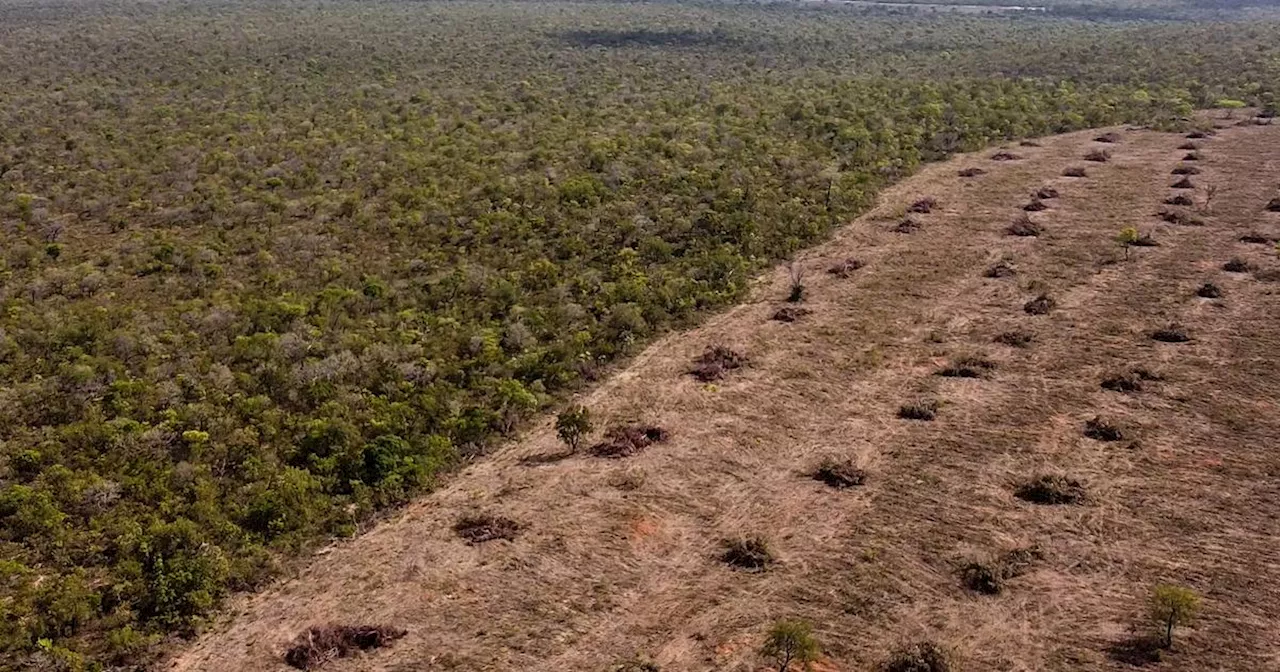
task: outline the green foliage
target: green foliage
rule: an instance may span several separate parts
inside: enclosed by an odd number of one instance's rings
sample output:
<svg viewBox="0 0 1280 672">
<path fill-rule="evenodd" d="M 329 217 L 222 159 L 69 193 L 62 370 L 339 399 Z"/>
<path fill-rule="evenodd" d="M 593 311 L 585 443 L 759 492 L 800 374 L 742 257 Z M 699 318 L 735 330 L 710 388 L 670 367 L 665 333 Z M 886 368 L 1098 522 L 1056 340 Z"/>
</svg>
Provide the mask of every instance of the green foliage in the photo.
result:
<svg viewBox="0 0 1280 672">
<path fill-rule="evenodd" d="M 647 340 L 741 298 L 761 268 L 815 242 L 871 205 L 880 189 L 932 160 L 1011 139 L 1123 122 L 1173 126 L 1192 109 L 1226 98 L 1272 108 L 1280 81 L 1280 22 L 1253 14 L 1249 22 L 1084 22 L 1051 16 L 895 15 L 774 4 L 538 3 L 171 2 L 137 6 L 122 4 L 0 2 L 0 194 L 0 603 L 0 658 L 42 667 L 142 664 L 151 641 L 199 624 L 223 595 L 266 579 L 281 555 L 301 552 L 430 487 L 457 459 L 483 450 Z"/>
<path fill-rule="evenodd" d="M 564 444 L 574 453 L 578 450 L 581 440 L 591 432 L 593 427 L 589 411 L 585 406 L 577 405 L 565 409 L 558 414 L 555 425 L 557 435 Z"/>
<path fill-rule="evenodd" d="M 1176 627 L 1189 625 L 1194 619 L 1200 608 L 1200 597 L 1192 590 L 1182 586 L 1164 584 L 1156 586 L 1152 591 L 1148 601 L 1148 618 L 1157 629 L 1166 648 L 1171 647 L 1173 643 L 1173 635 Z"/>
<path fill-rule="evenodd" d="M 760 652 L 764 657 L 772 659 L 778 667 L 779 672 L 786 672 L 794 662 L 807 669 L 809 663 L 817 659 L 821 649 L 812 633 L 812 628 L 809 623 L 797 620 L 781 620 L 772 625 Z"/>
</svg>

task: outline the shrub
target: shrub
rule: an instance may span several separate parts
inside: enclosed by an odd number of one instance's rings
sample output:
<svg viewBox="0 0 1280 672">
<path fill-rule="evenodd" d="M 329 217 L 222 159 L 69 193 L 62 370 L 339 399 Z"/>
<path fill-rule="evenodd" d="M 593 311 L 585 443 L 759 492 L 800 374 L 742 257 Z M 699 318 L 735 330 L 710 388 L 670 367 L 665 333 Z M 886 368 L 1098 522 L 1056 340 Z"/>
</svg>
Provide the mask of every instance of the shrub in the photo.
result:
<svg viewBox="0 0 1280 672">
<path fill-rule="evenodd" d="M 1190 152 L 1185 155 L 1182 159 L 1184 161 L 1198 161 L 1202 159 L 1202 157 L 1199 153 L 1195 152 Z"/>
<path fill-rule="evenodd" d="M 1183 206 L 1190 206 L 1194 205 L 1194 201 L 1188 196 L 1181 194 L 1177 194 L 1164 200 L 1164 203 L 1168 205 Z M 1163 217 L 1165 213 L 1161 212 L 1161 216 Z"/>
<path fill-rule="evenodd" d="M 917 200 L 908 208 L 908 212 L 924 214 L 930 213 L 937 205 L 936 199 L 932 197 L 924 197 Z"/>
<path fill-rule="evenodd" d="M 605 440 L 593 446 L 590 451 L 594 456 L 609 458 L 619 458 L 632 456 L 642 451 L 653 444 L 662 443 L 669 439 L 669 433 L 663 428 L 651 425 L 637 424 L 610 428 L 605 434 Z"/>
<path fill-rule="evenodd" d="M 488 514 L 467 514 L 458 520 L 453 527 L 456 534 L 470 544 L 475 545 L 496 540 L 514 540 L 521 528 L 520 524 L 505 517 Z"/>
<path fill-rule="evenodd" d="M 1247 261 L 1237 257 L 1233 257 L 1222 265 L 1222 269 L 1225 271 L 1235 273 L 1244 273 L 1250 271 L 1252 267 Z"/>
<path fill-rule="evenodd" d="M 968 356 L 953 360 L 950 364 L 938 371 L 938 375 L 946 377 L 979 378 L 989 375 L 997 367 L 994 362 L 978 357 Z"/>
<path fill-rule="evenodd" d="M 1177 324 L 1172 324 L 1156 330 L 1151 333 L 1151 338 L 1158 341 L 1170 343 L 1180 343 L 1189 342 L 1191 338 L 1185 328 Z"/>
<path fill-rule="evenodd" d="M 902 405 L 897 412 L 898 417 L 904 419 L 926 421 L 931 421 L 935 419 L 939 406 L 938 402 L 931 400 L 922 400 Z"/>
<path fill-rule="evenodd" d="M 1044 230 L 1042 226 L 1029 218 L 1024 212 L 1012 222 L 1006 229 L 1006 233 L 1009 235 L 1025 237 L 1035 237 L 1041 235 Z"/>
<path fill-rule="evenodd" d="M 991 155 L 990 159 L 994 161 L 1013 161 L 1022 159 L 1022 157 L 1011 152 L 1005 151 L 999 151 Z"/>
<path fill-rule="evenodd" d="M 739 353 L 725 346 L 717 345 L 708 347 L 696 361 L 690 373 L 701 382 L 711 382 L 722 379 L 727 372 L 741 368 L 747 364 L 747 358 Z"/>
<path fill-rule="evenodd" d="M 1197 289 L 1197 296 L 1202 298 L 1215 299 L 1221 298 L 1224 295 L 1222 289 L 1213 283 L 1205 282 Z"/>
<path fill-rule="evenodd" d="M 1124 434 L 1122 430 L 1117 426 L 1099 416 L 1095 417 L 1087 421 L 1083 432 L 1086 437 L 1096 440 L 1106 442 L 1114 442 L 1123 440 Z"/>
<path fill-rule="evenodd" d="M 882 666 L 882 672 L 951 672 L 952 668 L 950 655 L 936 643 L 926 641 L 911 644 L 894 651 Z"/>
<path fill-rule="evenodd" d="M 792 663 L 798 663 L 807 668 L 809 663 L 817 659 L 820 651 L 818 643 L 812 633 L 812 626 L 806 622 L 797 620 L 783 620 L 775 623 L 771 628 L 761 649 L 761 655 L 774 661 L 780 672 L 786 672 Z"/>
<path fill-rule="evenodd" d="M 1022 575 L 1037 560 L 1044 556 L 1038 547 L 1033 547 L 1015 549 L 1002 554 L 993 560 L 968 562 L 961 570 L 961 577 L 966 587 L 976 592 L 992 595 L 1002 592 L 1007 581 Z"/>
<path fill-rule="evenodd" d="M 1198 167 L 1192 166 L 1176 166 L 1170 173 L 1174 175 L 1197 175 L 1201 173 L 1201 171 Z"/>
<path fill-rule="evenodd" d="M 970 178 L 986 174 L 987 171 L 983 169 L 975 167 L 970 167 L 958 171 L 958 176 L 965 178 Z"/>
<path fill-rule="evenodd" d="M 805 287 L 803 283 L 804 276 L 802 267 L 798 266 L 794 262 L 788 265 L 789 287 L 789 293 L 786 301 L 794 303 L 802 301 L 804 297 Z"/>
<path fill-rule="evenodd" d="M 1026 313 L 1033 315 L 1043 315 L 1048 313 L 1056 307 L 1056 301 L 1051 297 L 1046 294 L 1042 294 L 1026 302 L 1023 308 Z"/>
<path fill-rule="evenodd" d="M 766 569 L 776 561 L 775 557 L 767 540 L 757 535 L 728 539 L 723 542 L 724 550 L 720 557 L 722 561 L 736 568 L 751 571 L 762 571 Z"/>
<path fill-rule="evenodd" d="M 893 227 L 892 231 L 897 233 L 908 234 L 914 233 L 920 230 L 923 226 L 920 222 L 909 216 L 906 217 Z"/>
<path fill-rule="evenodd" d="M 312 627 L 300 634 L 284 656 L 285 662 L 292 667 L 303 670 L 313 670 L 332 660 L 348 656 L 357 651 L 365 651 L 386 646 L 407 634 L 406 630 L 384 626 L 360 626 L 327 625 Z"/>
<path fill-rule="evenodd" d="M 1039 475 L 1015 489 L 1015 496 L 1025 501 L 1037 504 L 1048 505 L 1079 504 L 1085 500 L 1086 494 L 1084 485 L 1077 480 L 1059 474 Z"/>
<path fill-rule="evenodd" d="M 835 488 L 842 489 L 863 485 L 867 477 L 865 470 L 859 468 L 850 460 L 839 460 L 829 457 L 824 459 L 812 473 L 813 478 Z"/>
<path fill-rule="evenodd" d="M 1101 387 L 1108 390 L 1119 392 L 1141 392 L 1144 388 L 1144 382 L 1160 379 L 1145 368 L 1134 368 L 1126 371 L 1109 375 L 1101 381 Z"/>
<path fill-rule="evenodd" d="M 990 278 L 999 278 L 1015 276 L 1017 273 L 1015 265 L 1010 261 L 1006 259 L 1002 259 L 986 269 L 983 276 Z"/>
<path fill-rule="evenodd" d="M 1087 177 L 1087 170 L 1083 167 L 1069 167 L 1064 170 L 1063 177 L 1082 178 Z"/>
<path fill-rule="evenodd" d="M 1148 601 L 1148 617 L 1158 630 L 1165 648 L 1172 647 L 1175 627 L 1190 625 L 1200 609 L 1200 597 L 1192 590 L 1185 587 L 1165 584 L 1157 586 L 1153 589 Z"/>
<path fill-rule="evenodd" d="M 557 417 L 555 427 L 558 437 L 572 452 L 576 452 L 583 438 L 593 430 L 589 410 L 583 405 L 574 405 L 560 412 Z"/>
<path fill-rule="evenodd" d="M 1094 149 L 1085 154 L 1084 159 L 1093 162 L 1108 162 L 1111 158 L 1111 154 L 1109 150 L 1101 149 Z"/>
<path fill-rule="evenodd" d="M 1196 217 L 1185 212 L 1173 210 L 1163 210 L 1158 214 L 1162 220 L 1168 223 L 1180 226 L 1204 226 L 1204 221 Z"/>
<path fill-rule="evenodd" d="M 1195 187 L 1194 183 L 1186 176 L 1171 185 L 1171 188 L 1178 189 L 1194 189 Z"/>
<path fill-rule="evenodd" d="M 855 258 L 848 258 L 835 264 L 827 270 L 829 273 L 843 279 L 850 277 L 853 272 L 863 267 L 864 263 Z"/>
<path fill-rule="evenodd" d="M 1115 132 L 1109 132 L 1094 138 L 1094 141 L 1105 143 L 1118 143 L 1121 139 L 1120 134 Z"/>
<path fill-rule="evenodd" d="M 1046 186 L 1039 189 L 1034 193 L 1034 197 L 1040 199 L 1055 199 L 1060 197 L 1059 191 L 1055 188 Z"/>
<path fill-rule="evenodd" d="M 994 342 L 1013 347 L 1023 348 L 1027 347 L 1034 342 L 1034 335 L 1026 332 L 1014 330 L 1000 333 L 994 338 Z"/>
<path fill-rule="evenodd" d="M 1178 146 L 1177 149 L 1184 150 L 1195 150 L 1199 149 L 1199 145 L 1193 142 L 1187 142 Z"/>
<path fill-rule="evenodd" d="M 1037 197 L 1033 197 L 1033 199 L 1022 207 L 1023 210 L 1029 212 L 1036 212 L 1046 210 L 1049 206 L 1047 205 Z"/>
</svg>

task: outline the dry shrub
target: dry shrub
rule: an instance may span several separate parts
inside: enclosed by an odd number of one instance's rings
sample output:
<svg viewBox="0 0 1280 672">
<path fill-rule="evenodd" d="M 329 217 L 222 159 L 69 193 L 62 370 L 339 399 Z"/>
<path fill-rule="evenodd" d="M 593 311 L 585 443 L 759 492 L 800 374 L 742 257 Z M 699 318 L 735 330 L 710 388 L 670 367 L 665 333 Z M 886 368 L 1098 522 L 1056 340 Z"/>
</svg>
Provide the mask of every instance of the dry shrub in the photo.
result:
<svg viewBox="0 0 1280 672">
<path fill-rule="evenodd" d="M 593 446 L 590 451 L 594 456 L 606 458 L 621 458 L 636 455 L 651 445 L 669 440 L 669 433 L 663 428 L 651 425 L 639 424 L 630 425 L 611 427 L 605 434 L 605 440 Z"/>
<path fill-rule="evenodd" d="M 1221 268 L 1225 271 L 1235 273 L 1244 273 L 1249 271 L 1253 268 L 1248 262 L 1237 257 L 1234 257 L 1223 264 Z"/>
<path fill-rule="evenodd" d="M 920 230 L 923 226 L 920 222 L 909 216 L 906 217 L 893 227 L 892 231 L 897 233 L 908 234 L 914 233 Z"/>
<path fill-rule="evenodd" d="M 1192 142 L 1187 142 L 1178 146 L 1177 149 L 1184 150 L 1196 150 L 1200 148 L 1196 143 Z"/>
<path fill-rule="evenodd" d="M 908 212 L 924 214 L 930 213 L 937 205 L 936 199 L 929 197 L 924 197 L 917 200 L 908 208 Z"/>
<path fill-rule="evenodd" d="M 1083 167 L 1068 167 L 1062 173 L 1064 177 L 1081 178 L 1087 177 L 1087 170 Z"/>
<path fill-rule="evenodd" d="M 1240 237 L 1239 241 L 1243 243 L 1254 244 L 1271 245 L 1278 241 L 1276 239 L 1256 232 L 1250 232 Z"/>
<path fill-rule="evenodd" d="M 723 540 L 724 550 L 719 559 L 733 567 L 749 571 L 763 571 L 777 561 L 767 540 L 757 535 Z"/>
<path fill-rule="evenodd" d="M 1034 335 L 1030 333 L 1016 330 L 1001 333 L 994 338 L 994 342 L 1013 347 L 1023 348 L 1028 347 L 1034 342 Z"/>
<path fill-rule="evenodd" d="M 1182 343 L 1189 342 L 1191 338 L 1187 330 L 1181 325 L 1175 323 L 1156 330 L 1151 333 L 1151 338 L 1157 341 L 1169 343 Z"/>
<path fill-rule="evenodd" d="M 1023 159 L 1021 156 L 1007 151 L 998 151 L 989 158 L 994 161 L 1010 161 Z"/>
<path fill-rule="evenodd" d="M 1168 205 L 1179 206 L 1193 206 L 1194 202 L 1190 197 L 1183 194 L 1178 194 L 1165 199 L 1164 203 Z"/>
<path fill-rule="evenodd" d="M 970 167 L 958 171 L 959 177 L 967 178 L 974 177 L 986 174 L 987 171 L 983 169 L 975 167 Z"/>
<path fill-rule="evenodd" d="M 1111 153 L 1109 150 L 1101 149 L 1096 149 L 1088 152 L 1083 158 L 1088 161 L 1101 163 L 1109 161 L 1111 158 Z"/>
<path fill-rule="evenodd" d="M 1221 298 L 1224 295 L 1222 289 L 1213 283 L 1206 282 L 1199 287 L 1196 295 L 1202 298 L 1215 299 Z"/>
<path fill-rule="evenodd" d="M 812 473 L 813 478 L 835 488 L 842 489 L 863 485 L 867 477 L 866 471 L 858 467 L 850 460 L 837 460 L 828 456 L 818 465 Z"/>
<path fill-rule="evenodd" d="M 715 345 L 707 348 L 695 362 L 694 367 L 690 373 L 701 382 L 711 382 L 722 379 L 727 372 L 743 367 L 747 364 L 747 357 L 725 346 Z"/>
<path fill-rule="evenodd" d="M 1197 152 L 1190 152 L 1181 159 L 1184 161 L 1198 161 L 1202 159 L 1202 155 Z"/>
<path fill-rule="evenodd" d="M 1265 210 L 1269 212 L 1280 212 L 1280 197 L 1278 197 L 1270 200 L 1265 207 Z"/>
<path fill-rule="evenodd" d="M 1185 176 L 1170 186 L 1171 188 L 1178 189 L 1194 189 L 1195 186 L 1188 176 Z"/>
<path fill-rule="evenodd" d="M 863 262 L 855 258 L 848 258 L 831 266 L 828 270 L 829 273 L 843 279 L 850 277 L 853 272 L 863 267 Z"/>
<path fill-rule="evenodd" d="M 1037 197 L 1033 197 L 1026 205 L 1022 206 L 1022 210 L 1029 212 L 1037 212 L 1047 210 L 1049 206 L 1042 201 Z"/>
<path fill-rule="evenodd" d="M 1183 211 L 1167 210 L 1168 209 L 1159 211 L 1158 215 L 1162 220 L 1168 223 L 1181 226 L 1203 226 L 1205 221 L 1188 213 Z"/>
<path fill-rule="evenodd" d="M 1039 189 L 1034 193 L 1034 197 L 1040 199 L 1055 199 L 1060 196 L 1059 191 L 1055 188 L 1046 186 Z"/>
<path fill-rule="evenodd" d="M 1037 561 L 1043 558 L 1043 552 L 1035 546 L 1010 550 L 991 560 L 969 562 L 960 571 L 964 583 L 969 589 L 979 593 L 993 595 L 1002 592 L 1007 581 L 1022 575 Z"/>
<path fill-rule="evenodd" d="M 1056 307 L 1056 301 L 1051 297 L 1046 294 L 1042 294 L 1024 304 L 1024 311 L 1029 314 L 1034 315 L 1043 315 L 1048 313 Z"/>
<path fill-rule="evenodd" d="M 994 362 L 978 357 L 968 356 L 954 360 L 944 368 L 938 371 L 938 375 L 946 377 L 975 378 L 985 377 L 995 370 L 996 366 Z"/>
<path fill-rule="evenodd" d="M 991 266 L 984 272 L 984 276 L 990 278 L 999 278 L 1016 276 L 1017 272 L 1015 265 L 1010 260 L 1000 260 Z"/>
<path fill-rule="evenodd" d="M 1025 501 L 1037 504 L 1048 505 L 1079 504 L 1086 499 L 1086 492 L 1083 484 L 1077 480 L 1060 474 L 1047 474 L 1038 476 L 1019 486 L 1015 492 L 1015 496 Z"/>
<path fill-rule="evenodd" d="M 894 651 L 881 667 L 882 672 L 951 672 L 953 668 L 950 655 L 936 643 L 925 641 L 904 646 Z"/>
<path fill-rule="evenodd" d="M 1125 371 L 1112 374 L 1103 379 L 1101 386 L 1105 389 L 1120 392 L 1141 392 L 1144 388 L 1144 382 L 1157 380 L 1161 378 L 1145 368 L 1137 367 Z"/>
<path fill-rule="evenodd" d="M 284 656 L 285 662 L 292 667 L 303 670 L 315 669 L 332 660 L 349 656 L 358 651 L 364 651 L 386 646 L 407 634 L 406 630 L 384 626 L 351 626 L 331 624 L 311 627 L 299 635 Z"/>
<path fill-rule="evenodd" d="M 1120 142 L 1121 138 L 1120 134 L 1115 132 L 1109 132 L 1095 138 L 1093 141 L 1105 143 L 1116 143 Z"/>
<path fill-rule="evenodd" d="M 1083 433 L 1087 437 L 1098 441 L 1109 442 L 1121 441 L 1125 438 L 1124 432 L 1121 428 L 1110 421 L 1105 419 L 1100 416 L 1096 416 L 1086 422 Z"/>
<path fill-rule="evenodd" d="M 488 514 L 468 514 L 459 519 L 455 524 L 453 528 L 456 534 L 470 544 L 474 545 L 496 540 L 514 540 L 521 527 L 519 523 L 505 517 Z"/>
<path fill-rule="evenodd" d="M 796 321 L 805 316 L 809 315 L 812 311 L 806 308 L 795 306 L 782 306 L 772 316 L 772 320 L 790 323 Z"/>
<path fill-rule="evenodd" d="M 1015 219 L 1006 229 L 1006 233 L 1009 235 L 1027 237 L 1035 237 L 1041 235 L 1044 231 L 1043 227 L 1039 224 L 1030 219 L 1030 217 L 1024 213 Z"/>
<path fill-rule="evenodd" d="M 898 417 L 904 419 L 926 421 L 930 421 L 935 420 L 939 406 L 938 402 L 933 400 L 920 400 L 900 406 L 897 415 Z"/>
<path fill-rule="evenodd" d="M 1176 166 L 1170 173 L 1174 175 L 1197 175 L 1201 173 L 1201 171 L 1198 167 L 1192 166 Z"/>
<path fill-rule="evenodd" d="M 1198 130 L 1188 133 L 1185 137 L 1188 139 L 1202 139 L 1209 138 L 1212 134 L 1211 132 L 1203 130 Z"/>
</svg>

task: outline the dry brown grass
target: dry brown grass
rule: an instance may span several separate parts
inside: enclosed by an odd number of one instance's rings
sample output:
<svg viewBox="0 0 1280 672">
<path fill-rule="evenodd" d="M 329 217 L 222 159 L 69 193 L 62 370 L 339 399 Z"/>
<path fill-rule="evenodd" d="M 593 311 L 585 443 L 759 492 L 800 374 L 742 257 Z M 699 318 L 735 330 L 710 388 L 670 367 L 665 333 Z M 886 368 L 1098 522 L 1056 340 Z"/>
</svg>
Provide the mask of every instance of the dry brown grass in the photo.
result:
<svg viewBox="0 0 1280 672">
<path fill-rule="evenodd" d="M 824 272 L 806 279 L 807 318 L 788 326 L 768 320 L 789 283 L 785 267 L 764 277 L 754 298 L 686 333 L 669 334 L 579 399 L 605 427 L 643 417 L 672 431 L 670 442 L 618 462 L 581 455 L 530 467 L 522 458 L 560 451 L 551 419 L 499 452 L 478 461 L 370 532 L 332 547 L 290 581 L 233 601 L 226 618 L 163 667 L 175 672 L 276 669 L 296 634 L 313 623 L 395 623 L 411 632 L 391 647 L 329 664 L 335 672 L 431 670 L 604 670 L 639 653 L 669 671 L 755 671 L 761 634 L 775 618 L 803 613 L 824 646 L 826 670 L 883 670 L 901 642 L 935 641 L 964 670 L 1120 672 L 1131 668 L 1117 657 L 1153 583 L 1184 583 L 1206 595 L 1203 615 L 1160 670 L 1272 670 L 1280 656 L 1280 574 L 1275 565 L 1276 522 L 1280 516 L 1280 296 L 1275 285 L 1218 270 L 1233 254 L 1271 268 L 1270 250 L 1237 241 L 1274 218 L 1260 210 L 1276 193 L 1272 167 L 1280 165 L 1280 125 L 1222 129 L 1201 166 L 1206 184 L 1220 184 L 1210 226 L 1162 229 L 1162 246 L 1120 264 L 1114 234 L 1160 208 L 1181 137 L 1131 130 L 1090 181 L 1059 178 L 1103 130 L 1048 138 L 1023 161 L 996 164 L 979 154 L 932 166 L 883 194 L 879 209 L 800 257 L 812 269 L 858 257 L 867 265 L 845 279 Z M 997 598 L 978 599 L 958 583 L 956 560 L 1037 542 L 1046 555 Z M 1051 238 L 1006 237 L 1006 212 L 1045 183 L 1059 188 Z M 461 511 L 501 511 L 526 525 L 514 541 L 475 545 L 457 541 L 451 528 Z M 1017 487 L 1036 474 L 1066 475 L 1087 489 L 1088 499 L 1075 506 L 1036 506 L 1015 497 Z M 719 561 L 722 539 L 761 534 L 783 561 L 760 573 L 732 571 Z M 750 354 L 752 362 L 718 385 L 701 384 L 686 373 L 708 342 Z M 840 493 L 801 475 L 829 454 L 852 460 L 875 477 Z M 931 376 L 949 353 L 988 350 L 1000 374 L 980 383 Z M 945 204 L 915 236 L 894 235 L 883 222 L 925 192 Z M 1131 396 L 1100 388 L 1100 380 L 1137 362 L 1160 369 L 1166 380 Z M 1140 431 L 1141 447 L 1096 442 L 1081 436 L 1082 422 L 1098 414 Z M 912 399 L 946 399 L 932 423 L 896 419 L 899 404 Z M 1148 330 L 1172 321 L 1186 325 L 1196 339 L 1176 346 L 1152 342 Z M 1023 300 L 1050 289 L 1059 306 L 1049 315 L 1032 319 L 1020 311 Z M 1035 328 L 1035 348 L 993 347 L 995 334 Z M 1017 259 L 1018 277 L 990 280 L 983 271 L 1004 254 Z M 1229 300 L 1203 301 L 1193 295 L 1206 279 L 1225 287 Z M 956 171 L 977 161 L 989 169 L 978 189 Z"/>
</svg>

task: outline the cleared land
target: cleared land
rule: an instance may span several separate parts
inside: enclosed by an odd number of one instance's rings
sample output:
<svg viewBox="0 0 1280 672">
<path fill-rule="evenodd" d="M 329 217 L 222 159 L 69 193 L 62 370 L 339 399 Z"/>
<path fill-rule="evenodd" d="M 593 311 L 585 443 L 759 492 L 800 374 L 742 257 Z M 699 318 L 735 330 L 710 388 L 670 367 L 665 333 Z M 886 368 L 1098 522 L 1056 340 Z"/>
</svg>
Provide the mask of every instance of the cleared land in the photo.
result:
<svg viewBox="0 0 1280 672">
<path fill-rule="evenodd" d="M 1274 560 L 1280 516 L 1280 284 L 1274 247 L 1240 241 L 1246 234 L 1280 237 L 1280 214 L 1264 212 L 1280 185 L 1280 125 L 1225 128 L 1200 143 L 1195 204 L 1213 187 L 1212 208 L 1183 208 L 1203 226 L 1170 225 L 1159 216 L 1187 141 L 1182 135 L 1117 128 L 1119 143 L 1094 142 L 1101 130 L 1046 138 L 1038 147 L 1010 146 L 1019 160 L 991 162 L 992 150 L 932 165 L 884 193 L 878 207 L 802 257 L 807 313 L 790 323 L 771 319 L 789 293 L 790 275 L 781 267 L 761 284 L 751 300 L 695 330 L 663 338 L 583 400 L 603 425 L 642 420 L 670 431 L 669 440 L 623 460 L 563 455 L 549 422 L 358 539 L 331 549 L 294 580 L 232 603 L 233 618 L 172 660 L 172 670 L 277 669 L 293 637 L 315 623 L 382 623 L 409 633 L 385 650 L 327 664 L 330 670 L 599 670 L 641 653 L 668 670 L 754 670 L 764 630 L 778 617 L 802 617 L 815 623 L 827 670 L 869 670 L 898 643 L 930 638 L 951 649 L 966 670 L 1125 670 L 1122 649 L 1152 584 L 1185 583 L 1204 595 L 1204 612 L 1158 669 L 1260 671 L 1280 664 L 1280 569 Z M 997 595 L 976 594 L 959 577 L 964 564 L 1034 544 L 1042 553 Z M 1016 489 L 1039 474 L 1061 474 L 1082 483 L 1086 500 L 1076 505 L 1041 506 L 1015 498 Z M 723 539 L 763 535 L 780 560 L 763 572 L 738 572 L 719 561 Z M 469 545 L 453 528 L 469 512 L 504 516 L 520 524 L 516 538 Z M 709 386 L 686 373 L 705 347 L 727 344 L 751 362 Z M 833 489 L 808 475 L 826 457 L 851 460 L 868 473 L 861 486 Z M 1043 229 L 1038 237 L 1005 233 L 1035 190 L 1058 190 L 1032 218 Z M 932 423 L 899 419 L 899 406 L 920 399 L 942 402 Z M 1127 226 L 1149 234 L 1160 245 L 1134 248 L 1129 262 L 1114 239 Z M 937 200 L 912 233 L 894 232 L 910 205 L 924 196 Z M 985 363 L 976 378 L 939 376 L 937 372 L 965 356 Z M 1084 435 L 1095 415 L 1121 430 L 1121 441 L 1100 441 Z M 1106 389 L 1103 381 L 1143 367 L 1137 392 Z M 1158 343 L 1150 334 L 1175 322 L 1185 328 L 1189 343 Z M 848 257 L 865 263 L 845 279 L 825 271 Z M 1042 294 L 1053 299 L 1048 314 L 1029 315 L 1023 305 Z M 1005 259 L 1017 274 L 991 279 L 984 272 Z M 999 334 L 1030 335 L 1023 348 L 995 342 Z M 1085 153 L 1105 146 L 1112 154 L 1107 162 L 1082 162 Z M 1233 256 L 1249 262 L 1252 273 L 1221 270 Z M 1223 290 L 1219 300 L 1195 296 L 1205 281 Z M 1087 178 L 1061 177 L 1073 166 L 1086 166 Z M 987 173 L 958 178 L 968 166 Z"/>
</svg>

